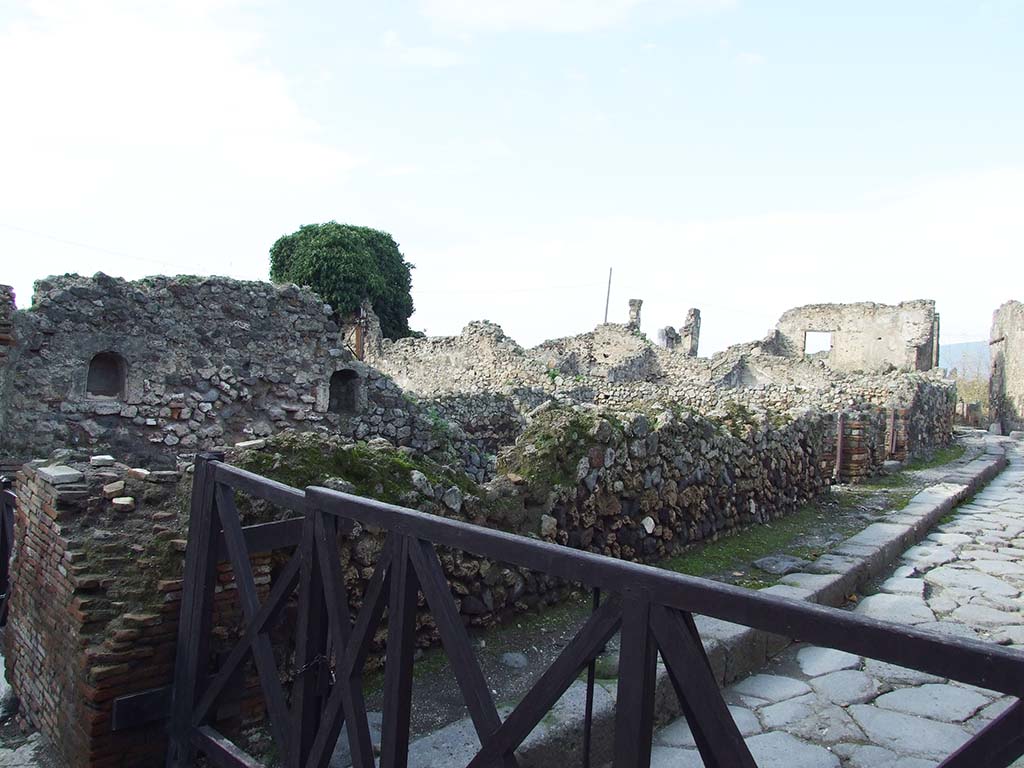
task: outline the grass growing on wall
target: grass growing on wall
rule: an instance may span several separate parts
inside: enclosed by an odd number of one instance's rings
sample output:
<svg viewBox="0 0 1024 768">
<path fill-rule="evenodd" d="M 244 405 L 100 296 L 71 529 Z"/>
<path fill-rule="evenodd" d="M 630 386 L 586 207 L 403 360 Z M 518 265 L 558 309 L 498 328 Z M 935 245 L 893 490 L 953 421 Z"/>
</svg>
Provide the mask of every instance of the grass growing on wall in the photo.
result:
<svg viewBox="0 0 1024 768">
<path fill-rule="evenodd" d="M 270 440 L 267 449 L 248 451 L 238 458 L 237 465 L 244 469 L 263 475 L 296 488 L 322 484 L 327 478 L 341 478 L 353 484 L 358 495 L 377 499 L 388 503 L 401 504 L 406 494 L 413 490 L 411 474 L 414 469 L 422 472 L 432 484 L 454 485 L 466 492 L 478 492 L 477 485 L 462 473 L 452 471 L 424 457 L 413 458 L 398 450 L 376 450 L 361 443 L 333 446 L 313 434 L 280 435 Z"/>
<path fill-rule="evenodd" d="M 965 446 L 961 445 L 952 445 L 947 447 L 936 449 L 929 458 L 912 460 L 906 465 L 905 469 L 909 471 L 915 471 L 934 468 L 959 460 L 964 454 L 966 450 Z"/>
<path fill-rule="evenodd" d="M 803 534 L 822 525 L 829 517 L 818 504 L 806 504 L 792 514 L 766 524 L 749 527 L 737 533 L 696 545 L 693 549 L 659 563 L 660 567 L 692 576 L 705 577 L 742 571 L 745 575 L 734 582 L 742 586 L 756 589 L 775 583 L 776 578 L 769 574 L 749 573 L 751 561 L 783 551 L 791 556 L 812 559 L 822 553 L 811 547 L 792 544 Z M 852 531 L 862 527 L 863 522 L 850 526 Z"/>
</svg>

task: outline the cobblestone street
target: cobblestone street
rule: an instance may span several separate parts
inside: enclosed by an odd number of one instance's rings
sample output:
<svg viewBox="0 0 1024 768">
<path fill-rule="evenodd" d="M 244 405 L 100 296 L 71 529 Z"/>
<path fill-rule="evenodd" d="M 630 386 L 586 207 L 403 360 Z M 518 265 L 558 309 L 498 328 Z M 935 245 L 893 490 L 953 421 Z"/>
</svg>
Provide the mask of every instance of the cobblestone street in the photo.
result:
<svg viewBox="0 0 1024 768">
<path fill-rule="evenodd" d="M 805 645 L 793 645 L 761 672 L 727 688 L 726 701 L 760 768 L 924 768 L 933 767 L 1008 706 L 1011 700 L 984 690 L 842 652 Z M 854 610 L 874 618 L 912 624 L 920 628 L 1024 648 L 1024 613 L 1020 601 L 1024 578 L 1024 451 L 1017 441 L 1006 445 L 1010 466 L 920 544 L 907 550 L 895 571 L 879 584 L 877 592 L 861 599 Z M 657 732 L 651 765 L 655 768 L 699 768 L 702 764 L 685 719 L 677 720 Z"/>
</svg>

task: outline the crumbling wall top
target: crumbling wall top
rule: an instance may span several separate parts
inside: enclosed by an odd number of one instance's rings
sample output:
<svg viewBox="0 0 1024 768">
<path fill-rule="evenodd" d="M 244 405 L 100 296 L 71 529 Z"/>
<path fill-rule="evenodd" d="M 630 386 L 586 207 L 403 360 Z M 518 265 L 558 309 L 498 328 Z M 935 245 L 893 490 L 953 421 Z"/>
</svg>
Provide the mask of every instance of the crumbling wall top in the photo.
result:
<svg viewBox="0 0 1024 768">
<path fill-rule="evenodd" d="M 788 355 L 801 356 L 819 351 L 812 347 L 812 340 L 820 334 L 828 365 L 836 370 L 874 372 L 892 369 L 905 371 L 928 370 L 933 367 L 938 341 L 938 318 L 933 300 L 914 300 L 891 305 L 868 302 L 844 304 L 815 304 L 794 308 L 784 313 L 776 326 L 784 350 Z"/>
</svg>

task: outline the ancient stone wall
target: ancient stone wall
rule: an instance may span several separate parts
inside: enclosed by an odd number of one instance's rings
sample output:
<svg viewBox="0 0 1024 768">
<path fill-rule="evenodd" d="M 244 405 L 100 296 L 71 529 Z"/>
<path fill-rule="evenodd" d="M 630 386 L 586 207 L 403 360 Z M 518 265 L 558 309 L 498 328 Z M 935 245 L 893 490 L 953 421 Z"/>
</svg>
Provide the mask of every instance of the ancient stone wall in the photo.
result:
<svg viewBox="0 0 1024 768">
<path fill-rule="evenodd" d="M 785 348 L 793 356 L 804 355 L 806 335 L 810 332 L 831 333 L 831 351 L 827 354 L 828 366 L 843 371 L 882 372 L 891 369 L 903 371 L 926 371 L 934 367 L 937 358 L 938 340 L 938 321 L 933 301 L 920 300 L 901 303 L 895 306 L 870 303 L 810 305 L 789 310 L 780 317 L 777 328 Z"/>
<path fill-rule="evenodd" d="M 14 292 L 10 286 L 0 285 L 0 430 L 4 422 L 4 416 L 10 396 L 11 377 L 8 359 L 15 342 L 13 323 L 16 309 Z M 17 466 L 17 462 L 10 462 L 0 450 L 0 475 L 13 474 Z"/>
<path fill-rule="evenodd" d="M 611 384 L 626 382 L 651 380 L 660 377 L 660 368 L 655 346 L 636 330 L 627 325 L 604 324 L 599 326 L 592 332 L 545 342 L 530 350 L 528 354 L 532 359 L 541 361 L 546 369 L 565 379 L 575 379 L 579 377 L 598 380 Z"/>
<path fill-rule="evenodd" d="M 506 421 L 482 425 L 478 438 L 499 446 L 516 433 L 515 445 L 503 447 L 485 485 L 473 481 L 458 467 L 449 467 L 378 436 L 361 443 L 337 434 L 289 431 L 246 442 L 228 453 L 231 462 L 298 487 L 317 484 L 619 558 L 652 562 L 744 526 L 769 522 L 821 494 L 832 481 L 836 457 L 836 414 L 815 410 L 779 420 L 758 415 L 734 402 L 710 418 L 668 403 L 633 411 L 548 401 L 523 418 L 505 399 L 473 401 L 463 397 L 440 400 L 460 418 L 472 422 L 471 411 L 505 414 Z M 70 766 L 123 766 L 152 763 L 164 748 L 159 724 L 111 732 L 112 701 L 118 697 L 168 684 L 171 680 L 190 479 L 187 469 L 151 471 L 97 456 L 68 466 L 28 465 L 18 479 L 19 501 L 10 624 L 4 638 L 9 678 L 22 703 L 24 720 L 47 733 Z M 442 552 L 441 560 L 467 623 L 484 626 L 560 600 L 569 587 L 552 578 L 459 552 Z M 941 390 L 922 380 L 909 409 L 890 420 L 882 407 L 846 413 L 841 478 L 850 481 L 873 473 L 890 454 L 886 430 L 903 421 L 906 438 L 948 440 Z M 352 608 L 357 608 L 385 535 L 382 531 L 363 530 L 340 543 Z M 215 652 L 237 635 L 238 610 L 230 568 L 220 568 Z M 221 712 L 237 730 L 263 716 L 257 685 L 250 675 L 242 681 L 240 699 Z M 259 587 L 266 591 L 277 571 L 273 557 L 253 558 Z M 242 502 L 245 523 L 262 522 L 280 511 Z M 421 648 L 438 641 L 432 620 L 424 613 L 417 622 Z M 278 645 L 282 675 L 290 677 L 288 645 Z"/>
<path fill-rule="evenodd" d="M 817 408 L 833 412 L 862 404 L 901 407 L 907 404 L 919 382 L 944 394 L 953 387 L 938 372 L 912 373 L 897 371 L 864 374 L 835 370 L 818 360 L 789 356 L 779 332 L 759 342 L 737 345 L 706 359 L 664 348 L 619 324 L 599 325 L 594 331 L 544 343 L 525 351 L 494 325 L 473 323 L 460 336 L 386 342 L 373 364 L 424 401 L 489 392 L 509 398 L 522 415 L 550 398 L 566 403 L 591 403 L 624 409 L 642 403 L 673 401 L 707 415 L 733 402 L 758 410 L 780 413 L 796 408 Z"/>
<path fill-rule="evenodd" d="M 1010 300 L 994 312 L 990 341 L 991 370 L 990 375 L 990 401 L 995 421 L 999 423 L 1005 434 L 1012 430 L 1024 430 L 1024 303 Z"/>
<path fill-rule="evenodd" d="M 829 486 L 834 469 L 835 421 L 829 414 L 809 414 L 777 428 L 765 423 L 740 407 L 716 420 L 675 409 L 627 414 L 554 408 L 534 420 L 510 455 L 499 459 L 499 466 L 516 476 L 533 477 L 539 488 L 552 481 L 565 490 L 556 491 L 541 519 L 540 535 L 563 544 L 629 560 L 652 561 L 674 554 L 691 543 L 714 538 L 733 529 L 775 519 L 818 495 Z M 564 436 L 552 446 L 544 438 L 550 431 Z"/>
<path fill-rule="evenodd" d="M 63 765 L 75 768 L 90 766 L 162 765 L 166 747 L 162 722 L 113 731 L 113 699 L 171 684 L 181 592 L 180 569 L 185 545 L 178 472 L 130 468 L 104 456 L 97 466 L 27 465 L 18 477 L 11 604 L 3 641 L 7 677 L 20 703 L 19 718 L 23 726 L 37 728 L 48 737 Z M 233 696 L 218 711 L 220 726 L 233 732 L 262 718 L 263 708 L 258 683 L 251 672 L 241 678 Z M 220 565 L 214 615 L 215 652 L 223 653 L 241 612 L 230 567 Z M 255 556 L 252 564 L 261 596 L 269 588 L 271 568 L 268 556 Z"/>
<path fill-rule="evenodd" d="M 159 277 L 131 282 L 99 275 L 89 279 L 73 275 L 38 281 L 32 308 L 12 314 L 16 343 L 0 364 L 0 460 L 22 460 L 63 448 L 110 451 L 134 463 L 173 467 L 177 456 L 267 436 L 283 429 L 316 430 L 364 438 L 380 436 L 422 452 L 448 450 L 474 476 L 483 479 L 487 462 L 480 449 L 454 425 L 439 427 L 384 374 L 351 358 L 329 308 L 314 293 L 300 288 L 218 278 Z"/>
<path fill-rule="evenodd" d="M 684 355 L 693 357 L 697 356 L 698 352 L 701 321 L 701 314 L 699 309 L 691 307 L 688 311 L 684 325 L 679 330 L 679 334 L 681 338 L 680 348 Z"/>
<path fill-rule="evenodd" d="M 18 342 L 9 364 L 14 384 L 2 427 L 8 441 L 4 451 L 43 455 L 50 449 L 75 446 L 104 447 L 139 461 L 167 460 L 169 455 L 268 434 L 279 428 L 323 421 L 328 410 L 330 376 L 349 362 L 337 342 L 337 331 L 328 308 L 312 293 L 288 286 L 213 278 L 158 278 L 129 282 L 100 274 L 92 278 L 64 276 L 37 282 L 33 306 L 14 317 Z"/>
<path fill-rule="evenodd" d="M 8 348 L 14 345 L 13 328 L 13 319 L 16 309 L 14 290 L 10 286 L 0 285 L 0 362 L 8 353 Z"/>
<path fill-rule="evenodd" d="M 541 384 L 547 378 L 545 366 L 539 361 L 529 360 L 520 346 L 505 334 L 498 325 L 485 321 L 476 321 L 468 324 L 459 336 L 400 339 L 396 341 L 384 340 L 379 357 L 367 357 L 367 362 L 376 367 L 393 379 L 397 385 L 422 397 L 459 392 L 471 393 L 505 391 L 518 382 L 510 380 L 515 373 Z"/>
</svg>

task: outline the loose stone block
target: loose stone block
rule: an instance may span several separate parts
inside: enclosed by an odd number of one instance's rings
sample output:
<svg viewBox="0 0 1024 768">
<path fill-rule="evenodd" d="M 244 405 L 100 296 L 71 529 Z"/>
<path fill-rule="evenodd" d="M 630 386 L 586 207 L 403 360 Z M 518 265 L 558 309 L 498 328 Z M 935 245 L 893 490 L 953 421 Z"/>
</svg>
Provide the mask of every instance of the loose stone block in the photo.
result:
<svg viewBox="0 0 1024 768">
<path fill-rule="evenodd" d="M 44 481 L 56 486 L 80 482 L 84 479 L 84 475 L 79 471 L 67 466 L 58 465 L 56 466 L 40 467 L 37 471 L 40 476 Z"/>
<path fill-rule="evenodd" d="M 112 500 L 112 505 L 115 510 L 121 512 L 128 512 L 133 511 L 136 507 L 136 503 L 134 497 L 117 497 Z"/>
</svg>

